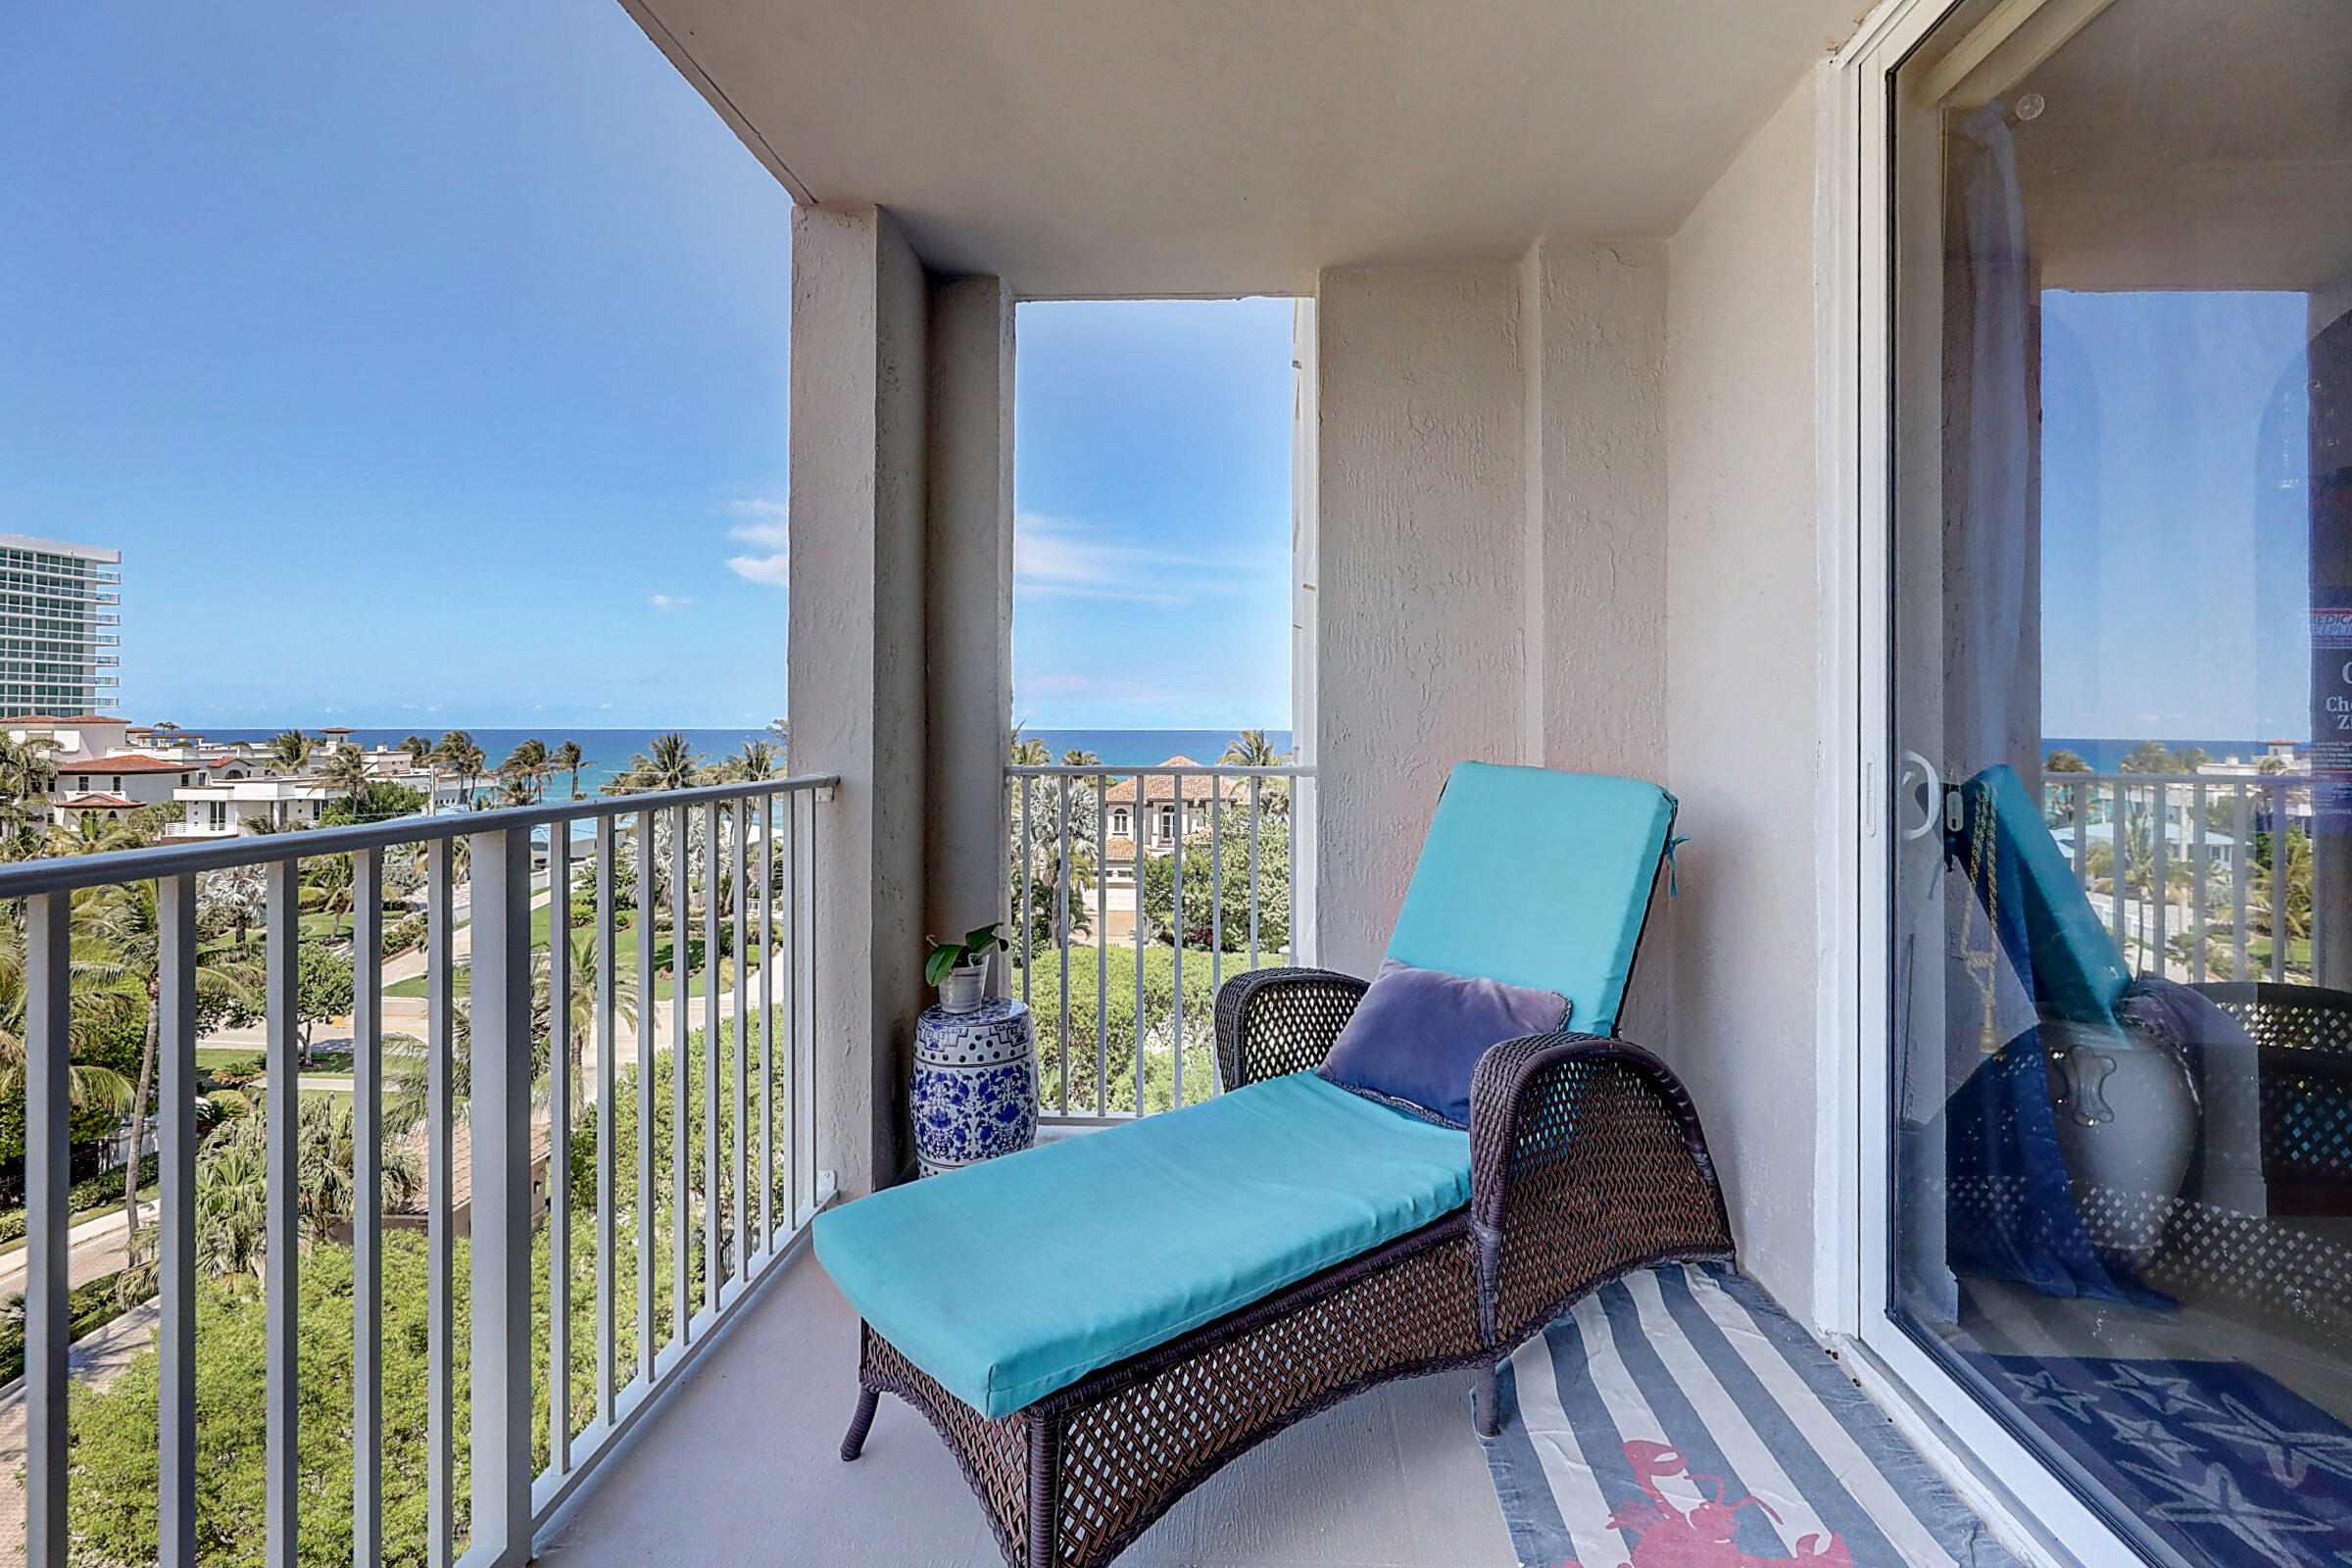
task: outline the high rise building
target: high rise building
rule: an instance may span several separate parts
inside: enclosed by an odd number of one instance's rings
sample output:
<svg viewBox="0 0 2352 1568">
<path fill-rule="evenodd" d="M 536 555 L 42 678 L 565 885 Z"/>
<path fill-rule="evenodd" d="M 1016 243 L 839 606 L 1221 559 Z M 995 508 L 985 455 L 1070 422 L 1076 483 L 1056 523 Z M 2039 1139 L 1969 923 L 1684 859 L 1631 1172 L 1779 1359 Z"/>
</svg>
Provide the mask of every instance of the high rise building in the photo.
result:
<svg viewBox="0 0 2352 1568">
<path fill-rule="evenodd" d="M 76 716 L 111 708 L 116 702 L 119 630 L 120 551 L 0 533 L 0 713 Z"/>
</svg>

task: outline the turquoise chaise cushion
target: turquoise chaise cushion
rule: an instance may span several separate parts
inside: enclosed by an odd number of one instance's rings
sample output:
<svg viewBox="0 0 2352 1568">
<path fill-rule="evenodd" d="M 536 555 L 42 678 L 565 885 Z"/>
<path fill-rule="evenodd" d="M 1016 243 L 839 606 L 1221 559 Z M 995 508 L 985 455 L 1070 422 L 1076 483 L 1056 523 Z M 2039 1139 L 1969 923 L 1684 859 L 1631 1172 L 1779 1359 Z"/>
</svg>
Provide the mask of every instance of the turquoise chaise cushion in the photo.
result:
<svg viewBox="0 0 2352 1568">
<path fill-rule="evenodd" d="M 1559 993 L 1568 1000 L 1574 1028 L 1595 1034 L 1612 1034 L 1675 810 L 1675 798 L 1656 785 L 1641 780 L 1465 761 L 1454 768 L 1435 812 L 1386 956 L 1401 963 Z"/>
<path fill-rule="evenodd" d="M 2013 768 L 1995 763 L 1962 785 L 1963 836 L 1974 832 L 1979 814 L 1989 802 L 1995 833 L 1995 855 L 2008 857 L 2018 873 L 2012 886 L 2019 901 L 2037 1004 L 2046 1016 L 2086 1025 L 2113 1023 L 2116 1005 L 2130 985 L 2131 973 L 2046 825 L 2041 810 Z"/>
<path fill-rule="evenodd" d="M 1468 1137 L 1360 1099 L 1306 1072 L 1244 1087 L 1198 1104 L 874 1194 L 817 1217 L 813 1248 L 836 1285 L 870 1325 L 947 1390 L 991 1419 L 1020 1408 L 1097 1370 L 1160 1344 L 1463 1206 L 1471 1192 Z"/>
</svg>

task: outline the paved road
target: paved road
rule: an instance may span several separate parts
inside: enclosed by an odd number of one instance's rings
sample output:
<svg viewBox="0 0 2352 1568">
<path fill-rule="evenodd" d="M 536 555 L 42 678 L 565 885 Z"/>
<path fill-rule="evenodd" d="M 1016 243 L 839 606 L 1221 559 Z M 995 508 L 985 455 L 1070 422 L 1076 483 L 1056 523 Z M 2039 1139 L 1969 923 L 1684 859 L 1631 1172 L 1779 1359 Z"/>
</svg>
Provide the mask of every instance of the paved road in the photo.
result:
<svg viewBox="0 0 2352 1568">
<path fill-rule="evenodd" d="M 115 1206 L 73 1227 L 69 1240 L 70 1284 L 76 1287 L 120 1270 L 124 1264 L 123 1212 Z M 22 1249 L 0 1256 L 0 1300 L 24 1294 L 28 1254 Z M 142 1225 L 153 1225 L 161 1205 L 153 1200 L 141 1204 Z"/>
</svg>

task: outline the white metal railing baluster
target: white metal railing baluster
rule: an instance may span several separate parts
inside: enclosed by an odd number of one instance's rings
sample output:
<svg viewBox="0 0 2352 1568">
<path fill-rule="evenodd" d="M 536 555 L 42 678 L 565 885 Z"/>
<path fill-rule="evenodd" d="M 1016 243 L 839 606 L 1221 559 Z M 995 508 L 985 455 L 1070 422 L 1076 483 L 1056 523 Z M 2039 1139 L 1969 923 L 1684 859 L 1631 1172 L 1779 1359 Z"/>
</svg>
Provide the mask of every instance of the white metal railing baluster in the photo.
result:
<svg viewBox="0 0 2352 1568">
<path fill-rule="evenodd" d="M 468 1125 L 471 1138 L 469 1355 L 471 1480 L 470 1537 L 475 1549 L 501 1568 L 526 1562 L 531 1544 L 532 1344 L 531 1274 L 531 834 L 526 828 L 471 836 L 471 1009 Z"/>
<path fill-rule="evenodd" d="M 1097 1006 L 1096 1115 L 1107 1115 L 1108 1036 L 1107 1019 L 1108 883 L 1109 877 L 1107 774 L 1100 771 L 1095 775 L 1094 875 L 1097 910 L 1095 924 L 1098 978 Z"/>
<path fill-rule="evenodd" d="M 1019 882 L 1020 904 L 1019 931 L 1021 946 L 1022 999 L 1025 1004 L 1031 1004 L 1032 935 L 1033 917 L 1031 910 L 1034 883 L 1030 873 L 1030 842 L 1033 832 L 1030 781 L 1025 775 L 1020 781 L 1019 844 L 1020 856 Z"/>
<path fill-rule="evenodd" d="M 670 1177 L 673 1187 L 672 1221 L 673 1259 L 671 1346 L 682 1351 L 692 1333 L 692 1250 L 690 1121 L 689 1108 L 691 967 L 688 942 L 691 931 L 691 807 L 677 807 L 672 827 L 670 904 L 672 1013 Z"/>
<path fill-rule="evenodd" d="M 658 869 L 657 813 L 650 806 L 638 814 L 636 1036 L 636 1178 L 634 1201 L 638 1355 L 635 1381 L 649 1387 L 654 1383 L 656 1355 L 656 1273 L 657 1249 L 655 1166 L 655 1075 L 659 1029 L 655 935 L 657 919 L 656 878 Z"/>
<path fill-rule="evenodd" d="M 1188 932 L 1185 910 L 1184 852 L 1187 823 L 1186 777 L 1171 775 L 1172 794 L 1175 801 L 1171 910 L 1173 931 L 1172 1042 L 1172 1109 L 1184 1106 L 1184 1013 L 1183 959 Z"/>
<path fill-rule="evenodd" d="M 300 1238 L 299 1042 L 297 1033 L 300 950 L 299 859 L 289 855 L 270 866 L 266 941 L 266 1255 L 265 1552 L 270 1568 L 298 1568 L 299 1439 L 298 1292 Z"/>
<path fill-rule="evenodd" d="M 1208 780 L 1210 790 L 1209 826 L 1210 848 L 1209 905 L 1210 910 L 1210 965 L 1212 1002 L 1222 983 L 1223 908 L 1222 816 L 1225 789 L 1222 777 L 1213 777 Z M 1211 1092 L 1216 1088 L 1212 1081 Z"/>
<path fill-rule="evenodd" d="M 163 1568 L 193 1568 L 197 1558 L 196 1269 L 196 1113 L 200 1077 L 196 1054 L 198 936 L 196 876 L 181 873 L 157 882 L 160 1089 L 158 1291 L 161 1300 L 159 1333 L 159 1565 Z M 362 1460 L 355 1499 L 355 1544 L 374 1518 L 369 1467 Z M 364 1398 L 373 1388 L 366 1335 L 354 1332 L 360 1358 L 355 1366 L 355 1385 Z M 355 1459 L 374 1429 L 355 1424 Z M 375 1321 L 366 1294 L 358 1294 L 364 1327 Z M 355 1263 L 355 1283 L 369 1280 Z"/>
<path fill-rule="evenodd" d="M 2119 956 L 2129 970 L 2131 945 L 2128 906 L 2128 873 L 2129 858 L 2128 835 L 2129 797 L 2126 784 L 2119 780 L 2112 787 L 2113 806 L 2110 815 L 2111 936 Z"/>
<path fill-rule="evenodd" d="M 2232 981 L 2246 981 L 2249 966 L 2250 919 L 2248 873 L 2251 865 L 2250 849 L 2250 805 L 2248 789 L 2242 781 L 2233 785 L 2233 826 L 2232 866 L 2233 931 Z"/>
<path fill-rule="evenodd" d="M 1058 1000 L 1056 1064 L 1058 1109 L 1066 1115 L 1069 1102 L 1069 962 L 1073 930 L 1068 908 L 1071 890 L 1071 825 L 1068 779 L 1058 779 L 1055 786 L 1058 849 L 1054 874 L 1053 916 L 1057 963 Z"/>
<path fill-rule="evenodd" d="M 1143 876 L 1147 783 L 1142 775 L 1134 776 L 1136 800 L 1135 831 L 1131 843 L 1131 866 L 1134 894 L 1134 916 L 1131 929 L 1135 993 L 1134 1019 L 1134 1094 L 1133 1114 L 1139 1117 L 1147 1113 L 1146 1083 L 1146 1047 L 1148 1032 L 1145 933 L 1146 913 Z"/>
<path fill-rule="evenodd" d="M 427 855 L 427 1067 L 428 1436 L 427 1539 L 429 1568 L 448 1568 L 454 1553 L 454 1226 L 453 1222 L 454 1144 L 453 1065 L 454 1048 L 454 851 L 448 838 L 433 840 Z"/>
<path fill-rule="evenodd" d="M 595 911 L 596 928 L 597 1140 L 596 1190 L 597 1378 L 595 1419 L 606 1429 L 612 1425 L 617 1354 L 616 1346 L 614 1172 L 618 1154 L 614 1147 L 613 1109 L 617 1068 L 617 963 L 614 866 L 618 836 L 613 815 L 599 815 L 596 825 Z"/>
<path fill-rule="evenodd" d="M 2272 939 L 2272 978 L 2275 983 L 2284 983 L 2290 937 L 2288 925 L 2288 858 L 2289 792 L 2282 779 L 2275 786 L 2271 853 L 2272 863 L 2270 912 Z"/>
<path fill-rule="evenodd" d="M 732 979 L 733 1111 L 733 1168 L 730 1212 L 730 1242 L 734 1278 L 747 1280 L 754 1233 L 748 1221 L 750 1193 L 749 1180 L 748 988 L 746 979 L 749 956 L 746 926 L 748 816 L 751 801 L 748 797 L 729 804 L 732 857 L 729 907 L 730 925 L 730 972 Z"/>
<path fill-rule="evenodd" d="M 2169 858 L 2171 788 L 2169 782 L 2159 782 L 2150 787 L 2155 805 L 2151 829 L 2151 884 L 2148 935 L 2153 972 L 2161 978 L 2166 973 L 2169 903 Z"/>
<path fill-rule="evenodd" d="M 568 821 L 549 825 L 548 860 L 550 906 L 548 960 L 549 967 L 550 1150 L 548 1177 L 550 1338 L 548 1367 L 550 1465 L 559 1476 L 571 1469 L 570 1324 L 571 1306 L 570 1206 L 571 1108 L 575 1090 L 571 1067 L 572 956 L 569 895 L 571 832 Z M 530 901 L 526 895 L 522 921 L 527 943 Z M 529 1138 L 525 1134 L 525 1184 L 528 1192 Z"/>
<path fill-rule="evenodd" d="M 760 1108 L 761 1121 L 760 1144 L 760 1232 L 762 1253 L 772 1255 L 775 1236 L 773 1201 L 775 1181 L 774 1141 L 775 1062 L 774 1039 L 775 1027 L 773 974 L 775 963 L 774 911 L 775 795 L 761 798 L 760 845 Z"/>
<path fill-rule="evenodd" d="M 28 900 L 24 1040 L 26 1268 L 24 1351 L 26 1558 L 29 1568 L 67 1568 L 70 1548 L 68 1510 L 68 1359 L 71 1325 L 69 1258 L 71 984 L 71 893 L 43 893 Z"/>
<path fill-rule="evenodd" d="M 354 1291 L 354 1568 L 370 1568 L 382 1560 L 382 968 L 384 901 L 381 848 L 368 848 L 353 854 L 354 1033 L 352 1047 L 354 1147 L 352 1231 Z M 193 1067 L 193 1031 L 188 1045 Z"/>
<path fill-rule="evenodd" d="M 2191 866 L 2193 912 L 2190 924 L 2192 949 L 2190 971 L 2190 983 L 2202 983 L 2207 979 L 2208 901 L 2209 858 L 2207 840 L 2208 794 L 2206 784 L 2201 779 L 2192 786 L 2191 797 L 2192 828 Z"/>
<path fill-rule="evenodd" d="M 720 1017 L 720 920 L 721 840 L 718 804 L 704 808 L 703 936 L 704 940 L 703 1115 L 704 1309 L 716 1314 L 722 1281 L 722 1229 L 720 1054 L 723 1034 Z"/>
<path fill-rule="evenodd" d="M 1249 948 L 1249 968 L 1253 971 L 1259 966 L 1259 919 L 1260 915 L 1259 875 L 1259 835 L 1262 805 L 1262 780 L 1253 776 L 1250 781 L 1250 815 L 1248 828 Z"/>
</svg>

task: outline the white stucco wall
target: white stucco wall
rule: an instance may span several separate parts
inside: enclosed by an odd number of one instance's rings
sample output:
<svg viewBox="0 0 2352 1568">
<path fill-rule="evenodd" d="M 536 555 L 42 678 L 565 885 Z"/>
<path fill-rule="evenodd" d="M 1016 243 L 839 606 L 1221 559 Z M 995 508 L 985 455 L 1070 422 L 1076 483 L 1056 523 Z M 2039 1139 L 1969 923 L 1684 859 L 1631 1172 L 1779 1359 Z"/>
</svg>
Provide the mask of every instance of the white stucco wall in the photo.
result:
<svg viewBox="0 0 2352 1568">
<path fill-rule="evenodd" d="M 1452 763 L 1469 758 L 1661 777 L 1665 761 L 1663 610 L 1666 564 L 1664 414 L 1665 247 L 1657 242 L 1539 246 L 1517 265 L 1326 272 L 1316 307 L 1313 630 L 1319 675 L 1311 718 L 1321 772 L 1319 907 L 1324 963 L 1367 974 L 1384 948 L 1440 787 Z M 1655 947 L 1638 977 L 1628 1026 L 1662 1027 Z"/>
<path fill-rule="evenodd" d="M 1671 901 L 1673 1026 L 1665 1054 L 1686 1080 L 1707 1125 L 1746 1268 L 1803 1320 L 1813 1311 L 1817 1139 L 1845 1132 L 1817 1125 L 1815 979 L 1823 958 L 1816 937 L 1817 658 L 1819 627 L 1814 224 L 1817 85 L 1810 75 L 1753 138 L 1671 240 L 1666 340 L 1667 534 L 1666 662 L 1667 783 L 1683 801 L 1682 897 Z"/>
</svg>

